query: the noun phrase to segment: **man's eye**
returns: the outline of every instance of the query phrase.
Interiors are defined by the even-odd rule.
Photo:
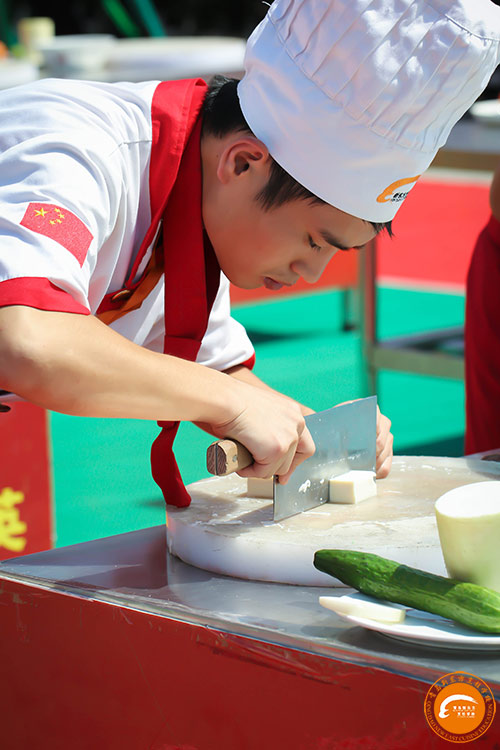
[[[314,241],[312,237],[309,234],[308,240],[309,238],[309,243],[311,248],[317,251],[319,251],[321,250],[321,246],[317,245]]]

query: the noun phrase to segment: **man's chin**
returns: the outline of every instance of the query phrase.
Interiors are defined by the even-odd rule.
[[[242,279],[236,278],[232,278],[228,276],[228,278],[231,284],[236,287],[243,290],[251,290],[259,288],[263,286],[263,282],[250,281]]]

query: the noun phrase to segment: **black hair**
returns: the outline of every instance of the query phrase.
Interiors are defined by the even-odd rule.
[[[208,134],[221,138],[231,132],[248,132],[253,134],[242,112],[237,92],[238,79],[217,75],[211,79],[204,101],[202,110],[203,124],[203,133]],[[327,203],[299,183],[270,156],[270,174],[268,182],[255,197],[266,212],[293,200],[306,200],[313,204],[324,204]],[[369,222],[378,234],[385,229],[391,237],[393,233],[390,220],[389,222]]]

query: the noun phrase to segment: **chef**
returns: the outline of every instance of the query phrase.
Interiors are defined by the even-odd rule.
[[[167,502],[181,506],[190,503],[171,450],[179,419],[196,422],[214,435],[235,438],[249,449],[255,461],[242,476],[278,476],[282,482],[315,448],[303,418],[311,410],[270,389],[252,373],[253,349],[242,327],[229,316],[228,282],[244,288],[292,286],[300,277],[314,284],[337,251],[364,245],[386,227],[459,118],[485,87],[499,59],[500,11],[487,0],[276,0],[248,42],[243,81],[216,83],[209,89],[202,80],[110,84],[63,80],[45,80],[1,92],[0,151],[0,388],[45,408],[74,415],[158,420],[162,429],[152,448],[152,470]],[[378,415],[377,475],[386,476],[393,456],[389,419]]]

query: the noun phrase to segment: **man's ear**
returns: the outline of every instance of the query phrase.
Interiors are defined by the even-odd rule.
[[[257,176],[264,172],[267,174],[268,168],[269,153],[267,148],[264,143],[255,137],[250,135],[237,137],[227,144],[223,151],[220,153],[217,166],[217,177],[224,184],[236,179],[245,173],[250,173]]]

